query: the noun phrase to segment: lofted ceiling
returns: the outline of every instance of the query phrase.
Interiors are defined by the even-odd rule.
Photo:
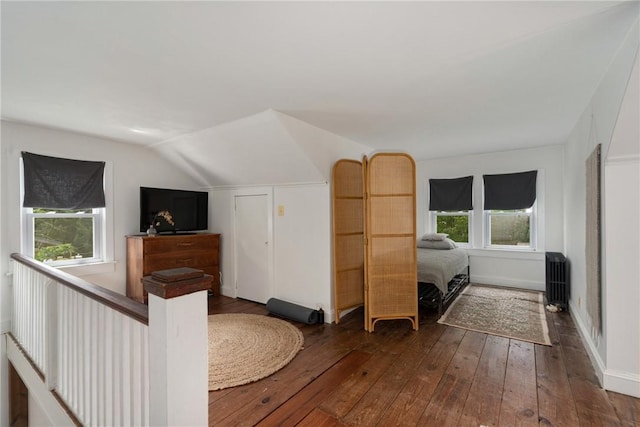
[[[272,128],[293,118],[330,134],[375,149],[403,150],[420,159],[523,148],[563,143],[588,103],[618,49],[640,14],[637,1],[415,2],[1,2],[2,118],[91,134],[166,149],[166,141],[186,142],[189,151],[199,144],[197,135],[213,138],[232,126],[237,145],[260,142],[251,123],[270,115],[276,122],[264,126]],[[236,125],[248,123],[245,138]],[[211,185],[212,177],[202,179]]]

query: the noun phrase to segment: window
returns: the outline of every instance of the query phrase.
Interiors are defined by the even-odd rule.
[[[25,216],[25,247],[27,255],[52,265],[66,265],[98,262],[103,260],[103,229],[105,208],[65,210],[61,209],[23,208]]]
[[[432,213],[432,229],[438,233],[445,233],[449,235],[449,237],[457,243],[467,244],[471,241],[469,239],[472,220],[470,220],[471,214],[469,211],[437,211]]]
[[[535,234],[535,219],[537,191],[537,171],[483,176],[484,188],[485,247],[506,247],[514,249],[536,249]]]
[[[57,158],[22,152],[22,182],[23,186],[22,233],[23,252],[36,259],[57,266],[84,264],[104,261],[106,228],[105,178],[104,178],[105,162],[96,162]]]
[[[429,179],[429,209],[431,212],[431,229],[439,233],[445,233],[449,235],[449,238],[458,243],[466,244],[470,243],[471,215],[471,211],[473,208],[472,198],[473,182],[473,176],[449,179]]]
[[[487,231],[487,246],[511,246],[526,249],[524,248],[535,249],[534,217],[534,207],[526,209],[510,210],[493,210],[485,211],[485,217],[486,221],[485,228]]]

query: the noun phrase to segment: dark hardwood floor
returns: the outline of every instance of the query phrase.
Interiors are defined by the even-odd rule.
[[[548,347],[437,324],[435,313],[421,311],[419,332],[412,331],[408,321],[379,321],[373,334],[363,330],[363,310],[359,309],[347,315],[339,325],[308,325],[292,322],[302,330],[305,338],[304,348],[289,365],[271,376],[251,384],[209,393],[209,424],[217,426],[389,426],[393,425],[420,426],[639,426],[640,400],[601,389],[577,331],[568,313],[547,313],[553,347]],[[209,297],[209,313],[245,313],[268,314],[264,305],[225,297]]]

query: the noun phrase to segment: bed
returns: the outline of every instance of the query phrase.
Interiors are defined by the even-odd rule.
[[[464,249],[454,248],[445,250],[417,247],[417,260],[418,270],[417,274],[418,284],[418,300],[421,305],[438,309],[438,315],[441,316],[450,303],[469,282],[469,268],[468,255]]]

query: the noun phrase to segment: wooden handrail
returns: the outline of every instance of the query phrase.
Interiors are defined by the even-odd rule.
[[[119,312],[144,324],[148,325],[148,307],[143,304],[110,290],[91,283],[22,254],[12,252],[11,257],[14,261],[24,264],[59,283],[72,289]]]

